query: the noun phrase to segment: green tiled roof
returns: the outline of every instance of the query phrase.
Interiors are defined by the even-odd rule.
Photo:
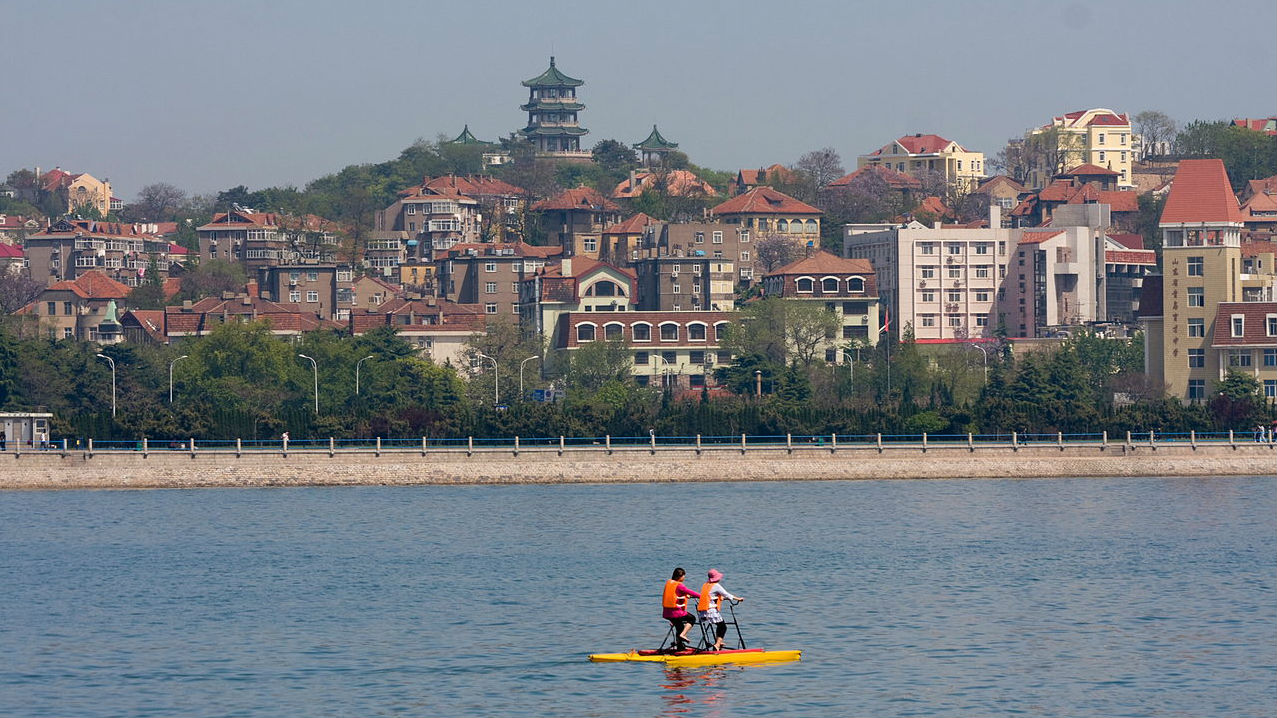
[[[580,127],[568,126],[532,127],[531,126],[519,131],[525,136],[579,136],[587,134],[588,130]]]
[[[678,148],[678,144],[667,140],[661,135],[655,124],[654,124],[651,132],[647,138],[641,142],[632,146],[636,149],[646,150],[650,151],[657,150],[670,150]]]
[[[470,131],[467,124],[463,130],[463,132],[454,139],[449,142],[449,144],[476,145],[492,145],[496,143],[479,140]]]
[[[527,112],[538,111],[579,111],[585,109],[585,105],[572,99],[561,101],[548,100],[540,97],[537,101],[531,102],[521,106],[520,109]]]
[[[549,68],[539,76],[522,82],[522,85],[529,88],[536,87],[576,87],[585,83],[581,80],[569,77],[558,70],[555,65],[555,58],[551,55]]]

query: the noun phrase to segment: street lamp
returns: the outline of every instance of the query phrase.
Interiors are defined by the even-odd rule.
[[[755,377],[756,389],[756,397],[761,397],[761,377],[762,373],[761,370],[755,370],[754,373]]]
[[[988,359],[987,350],[982,346],[978,344],[971,343],[966,346],[982,351],[983,361],[984,383],[988,384]]]
[[[173,373],[174,365],[179,361],[188,357],[188,355],[181,355],[170,362],[169,371],[169,403],[173,404],[174,386]]]
[[[107,361],[110,366],[112,376],[111,393],[111,398],[112,414],[113,420],[116,416],[116,366],[114,360],[110,357],[101,353],[97,353],[96,356]]]
[[[476,352],[477,356],[482,359],[486,359],[492,362],[494,370],[494,406],[499,405],[499,373],[497,361],[493,358],[480,352]]]
[[[314,376],[314,409],[317,416],[319,409],[318,378],[317,380],[317,363],[315,359],[306,355],[298,353],[298,357],[309,360],[311,362]]]
[[[665,373],[662,377],[662,389],[667,388],[670,383],[669,379],[671,363],[659,352],[653,352],[653,356],[660,362],[663,362],[666,368]],[[653,365],[659,374],[660,363]]]
[[[355,386],[355,392],[358,396],[360,392],[360,368],[362,363],[367,360],[375,358],[372,354],[357,361],[355,376],[356,381]]]
[[[520,362],[519,369],[519,376],[520,380],[519,387],[519,400],[523,401],[525,396],[524,393],[524,389],[523,372],[525,363],[534,359],[541,359],[540,355],[537,355],[526,358]]]

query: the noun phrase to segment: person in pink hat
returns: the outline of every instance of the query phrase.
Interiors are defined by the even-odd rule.
[[[712,625],[716,639],[712,650],[721,650],[726,632],[726,624],[720,612],[721,603],[725,599],[736,602],[744,601],[743,597],[734,596],[719,584],[723,577],[722,573],[716,569],[709,569],[707,577],[707,581],[703,584],[697,606],[699,620],[705,625]]]

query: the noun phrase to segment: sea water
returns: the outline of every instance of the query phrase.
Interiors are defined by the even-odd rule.
[[[644,716],[912,716],[1272,716],[1277,705],[1277,478],[902,481],[15,492],[0,493],[0,716]],[[667,628],[659,618],[661,586],[674,566],[686,567],[693,590],[712,566],[726,573],[723,586],[747,599],[735,610],[748,646],[804,650],[801,663],[692,669],[587,662],[586,654],[656,646]]]

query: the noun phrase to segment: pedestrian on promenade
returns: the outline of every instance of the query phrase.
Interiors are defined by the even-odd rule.
[[[283,450],[287,451],[288,445],[290,439],[290,435],[288,431],[284,431],[281,436]]]

